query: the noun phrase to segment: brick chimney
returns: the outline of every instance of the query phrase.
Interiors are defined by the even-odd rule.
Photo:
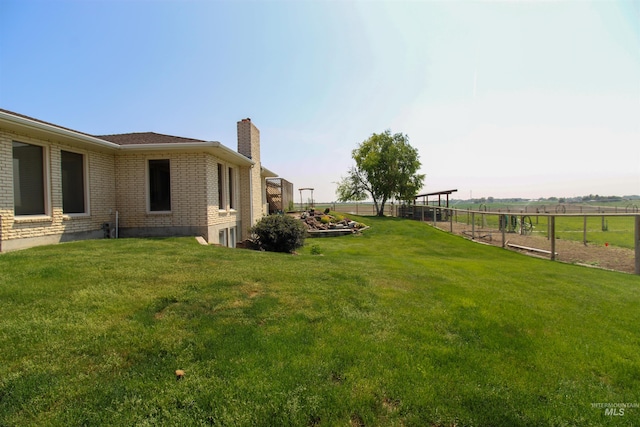
[[[237,152],[251,159],[258,164],[260,164],[260,133],[257,127],[252,123],[250,118],[240,120],[237,124],[238,146]]]
[[[241,203],[242,207],[241,212],[242,234],[244,238],[249,236],[249,229],[264,215],[268,212],[266,205],[266,189],[261,174],[260,151],[260,132],[248,117],[237,122],[238,146],[238,153],[250,158],[255,164],[250,167],[242,168],[240,182]]]

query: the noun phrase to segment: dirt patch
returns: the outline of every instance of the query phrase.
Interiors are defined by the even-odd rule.
[[[581,242],[556,239],[555,249],[557,261],[571,263],[630,273],[635,273],[635,252],[631,249],[593,244],[585,245]],[[525,236],[514,233],[506,233],[505,237],[506,243],[534,248],[551,252],[551,242],[544,236],[533,235]],[[497,246],[502,246],[502,234],[499,230],[476,227],[474,240],[480,242]],[[453,223],[453,233],[472,240],[472,231],[471,226],[463,223]],[[549,259],[551,254],[517,249],[509,247],[508,248],[528,255]],[[449,222],[437,222],[437,228],[449,232],[451,227]]]

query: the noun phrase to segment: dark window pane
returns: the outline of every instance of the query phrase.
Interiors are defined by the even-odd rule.
[[[149,180],[150,202],[150,211],[171,211],[170,180],[170,162],[167,158],[166,160],[149,160]]]
[[[61,151],[62,190],[63,198],[63,213],[85,213],[85,197],[84,174],[84,159],[82,154],[64,151]]]
[[[233,174],[233,169],[229,167],[228,172],[228,183],[229,203],[230,209],[235,209],[234,185]]]
[[[41,215],[45,214],[45,190],[44,179],[43,148],[39,146],[13,141],[13,174],[14,196],[14,205],[15,215]]]
[[[225,210],[226,208],[224,201],[224,197],[223,176],[224,176],[223,171],[223,166],[222,164],[218,164],[218,206],[220,210]]]

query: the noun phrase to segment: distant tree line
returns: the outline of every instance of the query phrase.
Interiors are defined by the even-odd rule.
[[[535,199],[535,201],[541,202],[562,203],[600,202],[619,202],[627,200],[640,200],[640,195],[608,196],[601,196],[597,194],[590,194],[588,195],[573,197],[553,197]],[[518,203],[531,201],[531,199],[521,198],[497,198],[490,196],[489,197],[485,197],[462,200],[459,201],[470,203],[477,203],[481,204],[486,203],[492,203],[496,202],[501,203]]]

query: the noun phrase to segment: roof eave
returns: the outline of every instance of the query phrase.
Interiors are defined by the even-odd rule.
[[[184,151],[203,150],[235,164],[243,166],[250,166],[256,163],[245,156],[234,151],[217,141],[205,141],[203,142],[169,143],[147,144],[132,144],[118,146],[123,152],[146,152],[169,151]]]
[[[268,169],[264,167],[261,167],[261,176],[265,178],[279,177],[277,173],[273,172]]]
[[[115,149],[120,148],[117,144],[95,137],[70,130],[57,127],[56,126],[32,120],[0,111],[0,123],[8,130],[33,134],[40,137],[50,138],[52,134],[65,141],[69,141],[78,143],[89,144],[102,148]]]

